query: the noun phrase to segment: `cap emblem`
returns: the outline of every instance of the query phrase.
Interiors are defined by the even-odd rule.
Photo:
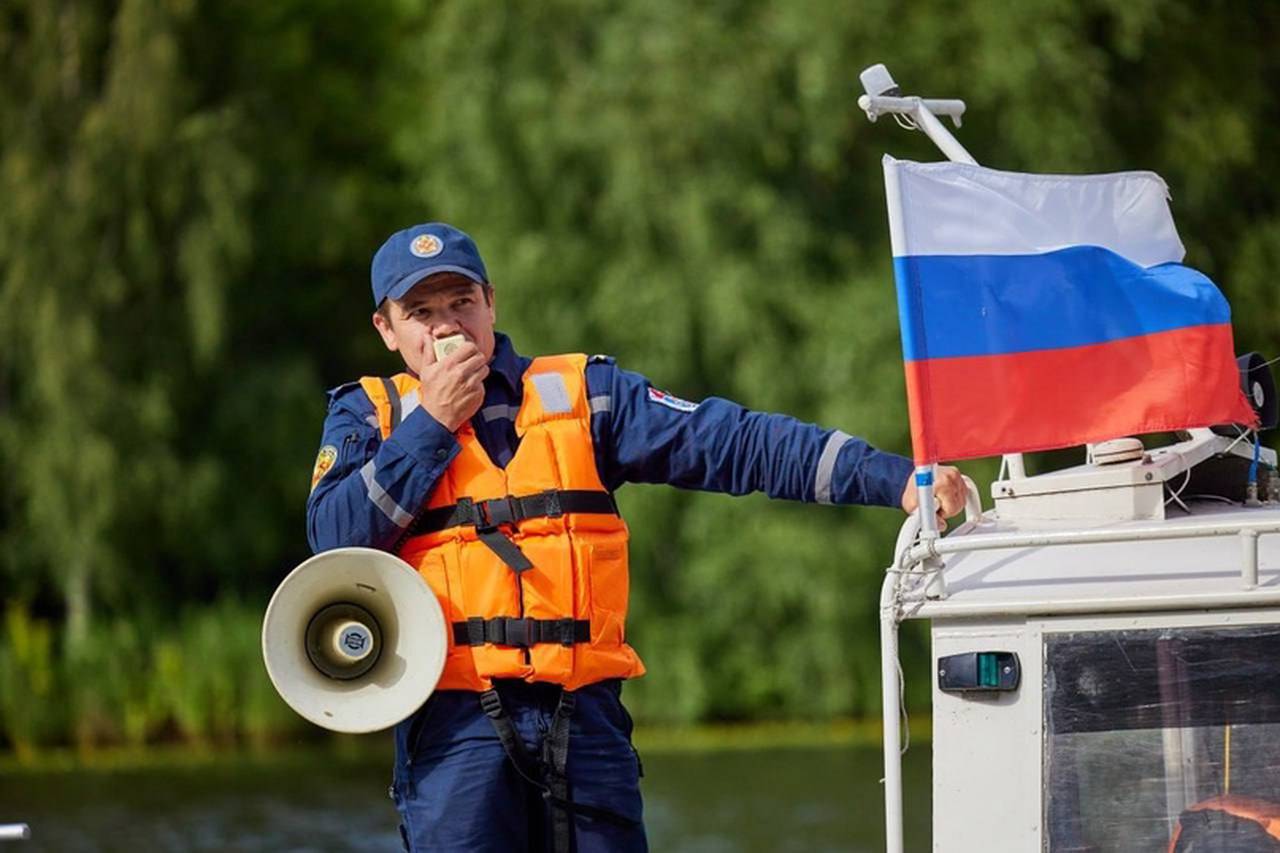
[[[410,246],[410,253],[420,258],[430,258],[440,254],[444,247],[443,242],[434,234],[425,233],[415,237]]]

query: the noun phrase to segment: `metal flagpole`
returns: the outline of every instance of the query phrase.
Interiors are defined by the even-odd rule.
[[[866,113],[870,121],[875,122],[882,114],[905,118],[907,126],[922,131],[950,161],[978,165],[976,160],[941,122],[937,116],[950,117],[957,128],[961,126],[966,103],[957,99],[929,99],[901,96],[899,88],[883,64],[877,64],[867,68],[859,75],[867,93],[859,97],[858,104]],[[1004,454],[1002,464],[1011,479],[1025,478],[1023,454]],[[922,532],[937,527],[922,519]],[[917,478],[921,471],[917,467]]]
[[[883,724],[884,779],[886,846],[887,853],[903,853],[903,812],[900,751],[901,677],[898,661],[898,605],[893,594],[895,575],[885,579],[880,603]],[[948,116],[958,128],[966,106],[961,100],[937,100],[903,96],[884,65],[878,64],[865,69],[860,76],[866,93],[857,102],[873,123],[881,114],[890,114],[905,127],[922,130],[950,161],[977,165],[976,161],[945,127],[937,116]],[[931,545],[939,538],[936,497],[934,492],[935,464],[917,465],[914,475],[918,501],[916,511],[921,545]],[[928,562],[921,568],[934,571],[927,586],[928,597],[945,597],[945,582],[937,559]],[[891,230],[899,228],[901,215],[895,192],[889,191]],[[1016,477],[1023,472],[1022,457],[1018,454],[1005,456],[1005,463]]]

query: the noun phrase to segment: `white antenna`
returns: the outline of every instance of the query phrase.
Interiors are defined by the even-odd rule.
[[[962,125],[961,119],[967,105],[960,99],[926,99],[902,96],[901,91],[883,63],[866,68],[859,76],[866,93],[858,99],[859,107],[865,111],[870,121],[875,122],[879,116],[886,114],[905,117],[910,124],[903,124],[910,129],[919,128],[935,143],[949,160],[977,165],[976,161],[936,117],[949,116],[957,129]]]

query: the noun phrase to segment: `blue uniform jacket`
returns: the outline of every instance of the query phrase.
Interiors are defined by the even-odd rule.
[[[656,483],[739,495],[761,490],[771,497],[822,503],[897,506],[913,467],[910,460],[878,450],[856,437],[801,422],[786,415],[752,412],[728,400],[711,397],[693,405],[654,388],[644,376],[618,368],[610,357],[594,356],[587,365],[586,380],[592,408],[592,431],[597,467],[604,485],[611,491],[628,482]],[[456,438],[419,405],[383,442],[372,404],[357,382],[331,390],[320,455],[333,455],[333,465],[314,486],[307,505],[309,543],[315,553],[347,545],[390,549],[428,499],[436,483],[459,450]],[[518,354],[507,337],[499,334],[485,389],[484,404],[471,421],[480,442],[494,462],[504,468],[518,447],[513,420],[522,399],[522,377],[531,360]]]

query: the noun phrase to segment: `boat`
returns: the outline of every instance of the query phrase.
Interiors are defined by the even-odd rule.
[[[1021,454],[1006,455],[986,505],[972,480],[963,521],[945,536],[927,526],[934,515],[926,500],[899,532],[880,598],[886,850],[903,851],[902,752],[907,741],[898,635],[903,622],[923,619],[929,626],[932,667],[932,847],[938,851],[997,853],[1280,852],[1280,538],[1280,482],[1275,451],[1262,446],[1257,429],[1225,424],[1175,433],[1162,445],[1129,436],[1087,446],[1081,463],[1030,475]],[[873,66],[862,76],[867,92],[858,102],[872,120],[887,115],[929,136],[950,160],[975,162],[939,120],[948,116],[959,126],[964,102],[902,96],[883,66]],[[1264,428],[1277,426],[1275,390],[1267,361],[1253,353],[1240,360],[1241,383]]]

